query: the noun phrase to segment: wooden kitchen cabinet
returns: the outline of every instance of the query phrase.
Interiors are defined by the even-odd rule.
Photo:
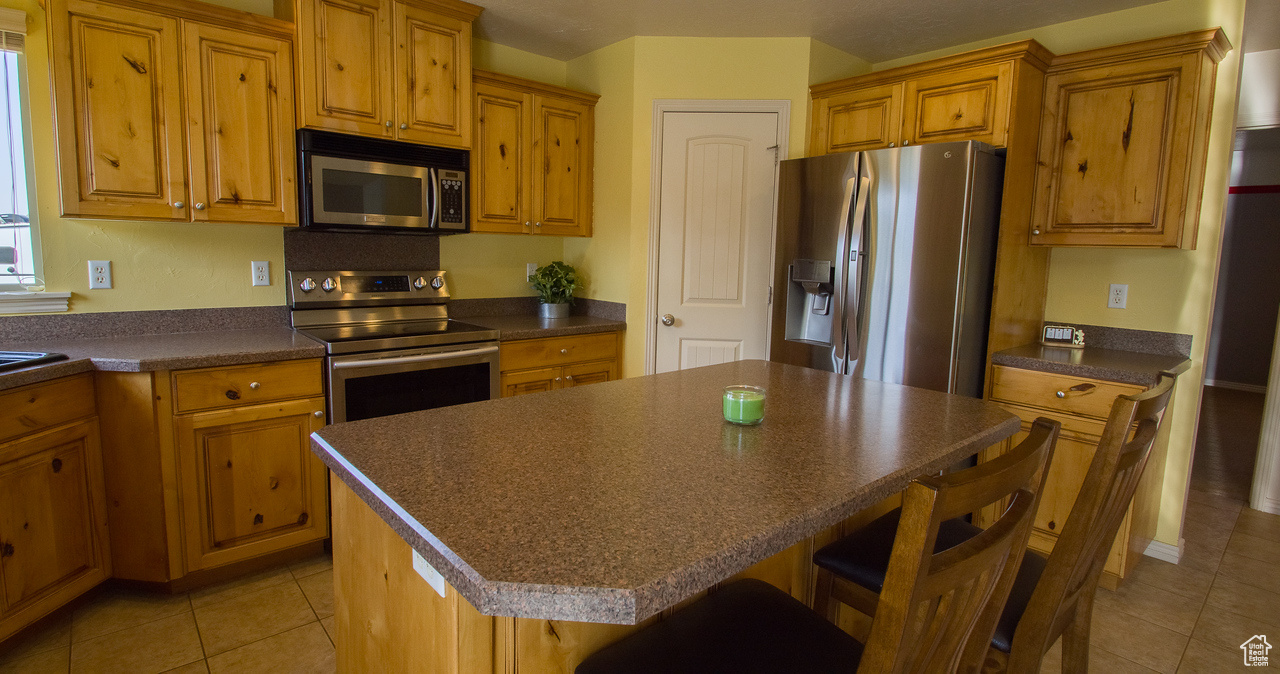
[[[618,332],[609,332],[562,337],[507,341],[500,343],[500,386],[504,397],[547,391],[617,379],[617,354]]]
[[[86,592],[110,576],[111,572],[100,443],[91,375],[85,374],[15,389],[0,394],[0,522],[0,641]]]
[[[593,193],[594,106],[598,96],[495,73],[476,71],[474,75],[475,146],[473,152],[471,197],[472,231],[481,232],[539,234],[559,236],[591,236]]]
[[[135,7],[126,2],[108,4],[83,0],[51,0],[47,6],[62,214],[67,217],[294,224],[296,219],[293,122],[291,24],[201,3],[178,5],[163,13]]]
[[[309,434],[325,424],[325,409],[322,360],[307,359],[172,371],[96,373],[107,469],[106,478],[115,577],[181,589],[213,577],[228,566],[318,545],[328,536],[327,469],[310,450]]]
[[[810,156],[837,152],[867,150],[923,143],[974,140],[1002,148],[1008,145],[1011,123],[1023,106],[1022,83],[1029,81],[1022,71],[1028,68],[1043,72],[1053,55],[1034,41],[1025,41],[817,85],[811,87],[812,109]]]
[[[298,113],[302,126],[440,146],[470,148],[472,128],[471,109],[471,54],[472,24],[482,8],[457,0],[299,0],[295,4],[277,3],[277,13],[282,10],[296,16],[299,72]]]
[[[1113,402],[1118,395],[1131,395],[1146,390],[1142,386],[1068,376],[993,365],[990,398],[1020,418],[1022,426],[1015,436],[979,454],[979,461],[987,461],[1007,451],[1026,437],[1035,418],[1042,416],[1060,421],[1062,428],[1043,488],[1029,543],[1029,548],[1048,555],[1069,515],[1090,466]],[[1154,535],[1161,494],[1167,436],[1158,438],[1133,500],[1121,524],[1104,569],[1103,584],[1113,588],[1132,571]],[[983,509],[975,520],[981,526],[988,526],[999,516],[995,505]]]
[[[1231,48],[1220,28],[1067,55],[1055,59],[1046,77],[1043,118],[1038,149],[1031,241],[1040,245],[1195,247],[1217,64]]]

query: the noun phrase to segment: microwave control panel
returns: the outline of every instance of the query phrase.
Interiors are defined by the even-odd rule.
[[[466,194],[465,172],[449,170],[439,170],[439,227],[443,229],[466,229],[466,214],[465,210]]]

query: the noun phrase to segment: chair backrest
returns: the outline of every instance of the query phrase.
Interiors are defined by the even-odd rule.
[[[941,476],[915,479],[905,492],[900,521],[885,580],[859,672],[933,672],[958,670],[968,643],[989,643],[999,614],[1009,594],[1031,530],[1039,491],[1061,426],[1055,421],[1037,418],[1027,438],[1010,452],[978,466]],[[997,522],[966,542],[938,553],[933,552],[941,523],[1012,495],[1010,504]]]
[[[1121,523],[1137,488],[1172,395],[1174,375],[1162,373],[1155,387],[1137,395],[1117,397],[1080,491],[1015,632],[1012,650],[1037,662],[1072,620],[1079,600],[1087,593],[1086,607],[1092,605],[1092,597]]]

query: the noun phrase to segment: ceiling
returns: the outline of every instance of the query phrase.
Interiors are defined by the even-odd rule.
[[[874,63],[1037,27],[1152,3],[1151,0],[967,0],[963,2],[925,0],[477,0],[486,9],[475,24],[476,35],[482,39],[565,61],[633,36],[766,37],[810,37]],[[1280,0],[1249,0],[1253,3],[1280,5]]]

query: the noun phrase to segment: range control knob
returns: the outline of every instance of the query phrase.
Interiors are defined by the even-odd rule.
[[[299,288],[305,293],[310,292],[315,289],[317,285],[313,279],[309,277],[302,280],[299,284]]]
[[[441,289],[444,285],[444,279],[440,276],[436,276],[431,279],[430,284],[432,288],[437,290]]]
[[[426,278],[420,276],[414,280],[413,285],[415,289],[420,289],[424,288],[427,284]]]
[[[331,278],[325,278],[321,285],[322,289],[327,292],[331,292],[337,288],[336,282]]]

